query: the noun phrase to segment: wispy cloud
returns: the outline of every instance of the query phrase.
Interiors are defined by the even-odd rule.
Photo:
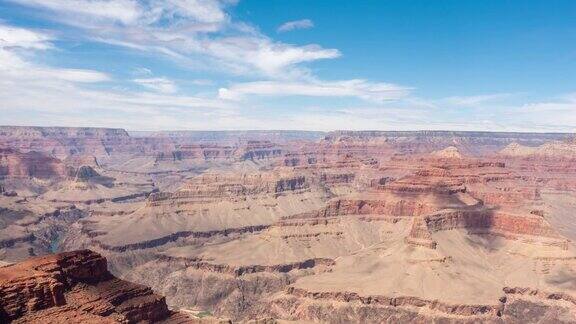
[[[110,80],[107,74],[92,70],[74,69],[54,68],[47,66],[38,65],[30,62],[25,58],[25,54],[48,50],[53,48],[52,37],[42,32],[0,24],[0,75],[4,81],[17,80],[21,82],[42,79],[67,81],[85,83],[100,82]]]
[[[45,9],[62,15],[57,18],[68,23],[85,26],[97,25],[108,22],[119,23],[126,26],[133,25],[154,23],[164,19],[174,21],[182,19],[189,19],[199,23],[220,23],[226,20],[227,16],[222,8],[224,2],[213,0],[169,0],[147,1],[125,0],[9,0],[23,5]]]
[[[147,77],[152,75],[153,74],[151,70],[149,68],[143,67],[139,67],[137,68],[136,68],[131,71],[132,75],[139,77]]]
[[[133,81],[138,84],[144,87],[158,92],[165,93],[169,94],[177,92],[178,89],[176,85],[173,81],[166,78],[141,78],[139,79],[134,79]]]
[[[106,126],[129,127],[136,129],[160,127],[171,128],[169,124],[176,125],[199,126],[191,122],[185,122],[181,120],[197,121],[222,118],[234,114],[234,105],[222,100],[183,95],[175,95],[176,87],[172,81],[164,78],[141,78],[134,81],[155,92],[145,91],[109,90],[85,86],[87,83],[114,82],[112,78],[105,73],[93,70],[62,68],[47,65],[36,62],[43,52],[55,48],[46,35],[41,32],[0,24],[0,35],[6,35],[8,31],[18,30],[16,34],[11,34],[0,43],[0,97],[2,115],[5,123],[17,124]]]
[[[231,68],[238,73],[249,74],[254,74],[254,69],[265,76],[274,78],[293,77],[301,76],[306,74],[296,66],[301,63],[314,61],[322,59],[331,59],[339,57],[341,55],[339,51],[335,49],[325,49],[317,45],[295,46],[275,42],[266,37],[260,36],[241,36],[239,37],[228,37],[193,43],[191,42],[187,45],[197,46],[200,51],[210,57],[217,59],[221,66]]]
[[[348,81],[325,82],[320,81],[298,82],[265,81],[242,83],[236,84],[228,88],[222,88],[218,91],[220,99],[235,100],[241,100],[250,95],[267,96],[304,96],[327,97],[355,97],[366,100],[376,102],[380,102],[402,98],[407,96],[410,92],[410,88],[402,87],[397,85],[384,83],[374,83],[363,80],[346,80]]]
[[[29,49],[44,50],[52,47],[50,41],[54,38],[47,34],[41,32],[31,31],[31,30],[4,25],[0,25],[0,48],[7,49],[19,49],[17,48]]]
[[[128,0],[98,0],[94,1],[84,0],[12,0],[15,2],[26,5],[45,8],[59,13],[68,16],[76,15],[78,17],[86,18],[88,17],[93,20],[106,20],[117,21],[124,24],[129,24],[137,20],[140,15],[136,1]]]
[[[277,32],[286,32],[298,29],[306,29],[313,28],[314,24],[312,20],[308,19],[301,19],[303,20],[290,21],[283,24],[278,27]]]
[[[207,79],[195,79],[190,82],[193,84],[199,86],[209,86],[214,85],[214,81]]]
[[[23,5],[37,8],[47,13],[46,17],[80,29],[75,36],[86,37],[90,40],[166,55],[187,64],[194,64],[205,67],[210,66],[221,71],[238,74],[258,74],[276,78],[289,76],[296,77],[309,73],[299,64],[318,60],[338,58],[341,53],[335,49],[327,49],[315,44],[311,44],[300,46],[274,41],[246,23],[232,21],[225,9],[236,2],[227,0],[163,0],[142,2],[130,0],[111,1],[107,0],[10,0]]]
[[[477,106],[498,100],[509,98],[515,94],[507,93],[498,93],[496,94],[490,94],[470,96],[456,96],[445,98],[440,101],[442,103],[448,104],[456,106],[468,107]]]

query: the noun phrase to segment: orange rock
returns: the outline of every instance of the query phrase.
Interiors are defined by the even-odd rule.
[[[108,272],[106,259],[98,254],[89,250],[71,252],[30,259],[26,261],[0,268],[0,322],[12,321],[16,322],[91,323],[119,323],[152,322],[169,319],[174,316],[180,323],[185,323],[182,316],[168,310],[164,297],[156,294],[148,287],[136,284],[116,278]]]

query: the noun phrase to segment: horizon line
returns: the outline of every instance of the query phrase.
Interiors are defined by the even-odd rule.
[[[440,129],[422,129],[400,130],[378,130],[372,129],[358,130],[344,129],[326,130],[328,131],[320,130],[286,129],[234,129],[212,130],[207,129],[203,130],[187,129],[174,129],[152,130],[140,129],[142,130],[131,130],[126,128],[120,127],[86,126],[48,126],[26,125],[0,125],[0,128],[6,128],[10,127],[19,128],[29,128],[46,129],[50,128],[67,129],[99,129],[122,130],[128,133],[133,132],[163,133],[174,132],[304,132],[327,133],[336,133],[340,132],[357,133],[363,132],[364,133],[387,133],[385,132],[396,133],[408,132],[415,133],[419,132],[424,133],[428,132],[447,133],[493,133],[516,134],[547,134],[570,135],[576,135],[576,130],[573,132],[536,131],[506,131],[484,130],[462,130]]]

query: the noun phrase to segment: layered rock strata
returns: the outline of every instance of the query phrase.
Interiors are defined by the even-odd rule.
[[[48,322],[87,323],[126,323],[170,321],[173,319],[182,324],[184,317],[168,310],[164,297],[156,294],[148,287],[115,278],[108,272],[106,258],[88,250],[71,252],[32,259],[20,263],[0,268],[0,320],[9,322],[22,323],[40,321]]]

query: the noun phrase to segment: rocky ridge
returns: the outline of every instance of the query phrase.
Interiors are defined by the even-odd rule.
[[[170,311],[165,302],[165,298],[154,293],[150,288],[115,278],[108,272],[106,259],[88,249],[56,255],[36,258],[0,268],[0,320],[16,323],[21,323],[38,321],[76,323],[135,323],[139,322],[192,323],[185,315]]]

